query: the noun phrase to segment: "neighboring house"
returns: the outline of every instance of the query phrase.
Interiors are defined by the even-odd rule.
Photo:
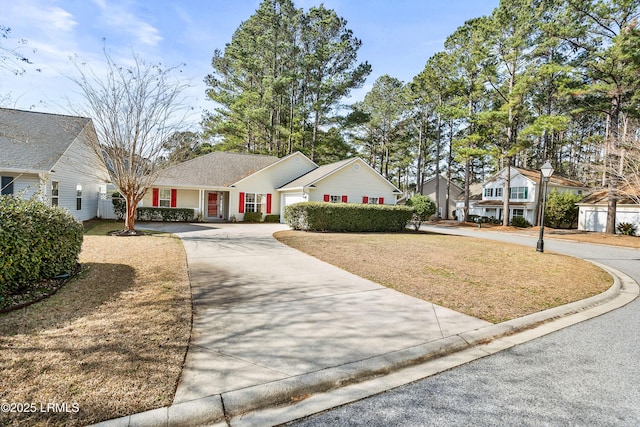
[[[477,203],[482,200],[483,188],[483,183],[474,183],[470,185],[469,198],[469,215],[481,215],[482,213],[481,209],[475,207]],[[459,221],[464,221],[464,201],[465,195],[463,190],[461,194],[455,199],[456,208],[455,213],[455,218]]]
[[[95,131],[91,120],[87,118],[0,108],[0,161],[1,191],[3,195],[11,194],[26,198],[37,197],[46,203],[67,209],[77,219],[83,221],[96,217],[100,191],[105,189],[109,174],[101,167],[88,143],[91,138],[96,138]]]
[[[464,193],[463,189],[452,182],[450,184],[450,189],[448,203],[446,195],[447,191],[447,186],[449,182],[445,176],[439,175],[439,200],[440,212],[438,213],[440,218],[448,218],[455,216],[456,204],[456,200],[460,195]],[[422,194],[429,197],[436,203],[436,185],[437,179],[434,177],[423,183],[423,187]]]
[[[516,216],[524,217],[530,224],[535,224],[537,219],[538,200],[540,180],[540,171],[511,167],[510,193],[509,220]],[[501,220],[503,217],[503,202],[504,184],[506,177],[506,168],[497,173],[482,185],[482,199],[474,203],[469,213]],[[563,177],[556,173],[550,177],[547,191],[569,192],[580,195],[588,189],[580,182]]]
[[[301,201],[316,201],[394,204],[400,191],[358,157],[324,166],[319,166],[299,152],[280,158],[262,155],[220,152],[214,152],[171,167],[161,172],[153,187],[143,199],[142,206],[152,206],[173,208],[192,208],[201,220],[209,221],[242,220],[246,212],[260,212],[266,215],[279,215],[282,222],[284,206]]]
[[[579,208],[578,221],[578,229],[585,231],[605,232],[608,212],[608,191],[605,189],[595,191],[588,195],[578,203]],[[640,230],[640,205],[628,197],[622,197],[617,201],[616,210],[616,228],[621,222],[632,223]]]

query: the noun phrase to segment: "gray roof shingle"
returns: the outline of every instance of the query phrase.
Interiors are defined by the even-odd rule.
[[[68,148],[91,120],[86,118],[19,110],[0,108],[0,170],[41,171],[50,171]]]
[[[161,172],[153,185],[158,186],[193,187],[227,187],[248,176],[278,161],[278,157],[263,155],[222,152],[213,152],[173,166]]]

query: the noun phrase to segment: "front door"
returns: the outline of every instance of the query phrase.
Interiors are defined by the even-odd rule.
[[[218,216],[218,193],[208,193],[208,202],[207,215],[209,218],[213,218]]]

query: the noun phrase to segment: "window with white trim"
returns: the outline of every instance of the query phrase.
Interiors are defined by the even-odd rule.
[[[59,181],[52,181],[51,184],[51,205],[54,206],[58,206],[59,204]]]
[[[82,185],[78,184],[77,183],[76,190],[76,210],[82,210]]]
[[[502,197],[503,195],[503,188],[501,187],[497,188],[495,188],[495,197]]]
[[[521,216],[519,217],[524,217],[524,209],[520,208],[514,208],[516,209],[512,209],[512,217]]]
[[[330,202],[333,203],[340,203],[342,201],[342,197],[337,195],[330,195]]]
[[[266,211],[266,194],[249,193],[245,193],[245,213],[252,212],[257,212],[262,213]]]
[[[369,197],[368,200],[368,204],[379,204],[379,198],[375,197]]]
[[[161,207],[171,207],[171,189],[159,189],[158,202],[158,206]]]
[[[515,200],[520,200],[527,199],[528,197],[528,188],[526,187],[511,187],[510,190],[510,199]]]

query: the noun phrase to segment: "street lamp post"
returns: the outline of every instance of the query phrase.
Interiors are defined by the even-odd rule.
[[[540,230],[539,239],[537,243],[536,252],[544,252],[544,243],[543,239],[544,233],[544,218],[546,203],[547,190],[547,186],[549,179],[555,170],[547,160],[541,168],[541,172],[543,176],[543,180],[544,184],[543,191],[542,209],[540,217]]]

